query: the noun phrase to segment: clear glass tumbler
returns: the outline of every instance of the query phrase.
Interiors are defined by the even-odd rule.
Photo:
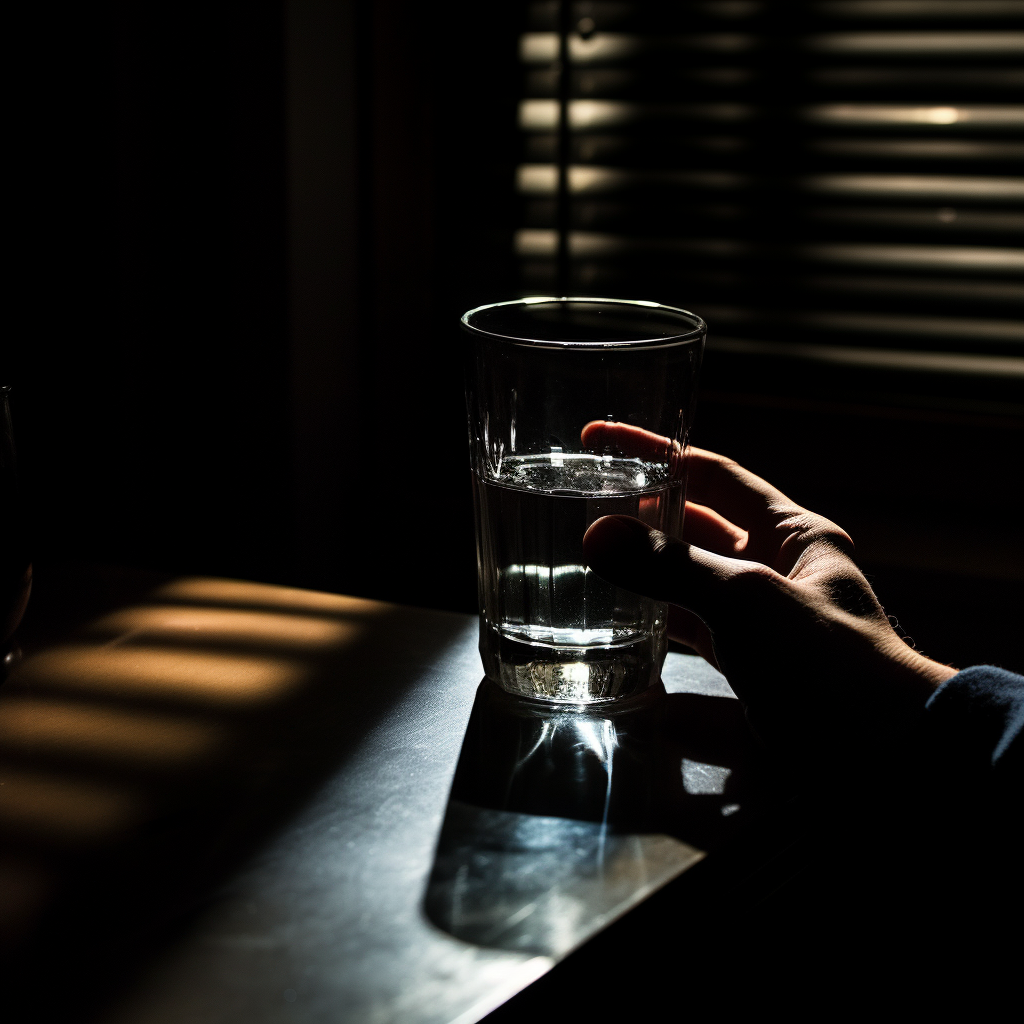
[[[607,514],[627,514],[676,537],[681,533],[685,501],[685,452],[706,328],[695,314],[651,302],[588,298],[531,298],[479,307],[463,315],[467,359],[467,401],[476,520],[481,655],[486,675],[511,693],[553,702],[590,703],[630,698],[658,682],[666,650],[666,605],[609,585],[589,570],[582,557],[582,539],[589,524]]]

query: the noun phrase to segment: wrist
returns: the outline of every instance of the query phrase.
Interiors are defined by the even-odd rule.
[[[932,659],[921,653],[906,646],[903,642],[899,640],[899,649],[892,653],[900,667],[900,673],[909,688],[924,702],[944,683],[958,673],[958,669]]]
[[[918,661],[918,673],[927,684],[929,688],[929,694],[942,685],[960,671],[956,668],[939,662],[915,651]]]

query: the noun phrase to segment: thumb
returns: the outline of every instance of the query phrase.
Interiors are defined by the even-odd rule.
[[[760,564],[726,557],[671,538],[631,517],[617,515],[600,518],[590,526],[583,540],[583,553],[588,565],[599,575],[616,586],[689,609],[713,627],[728,610],[735,615],[737,603],[745,604],[744,596],[766,584],[773,586],[764,576],[776,576],[773,571]],[[753,586],[737,586],[741,578],[748,579]]]

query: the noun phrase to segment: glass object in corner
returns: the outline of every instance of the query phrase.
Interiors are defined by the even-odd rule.
[[[9,398],[11,390],[10,386],[0,386],[0,659],[0,681],[19,656],[13,636],[26,610],[31,587],[32,574],[23,504],[18,478]]]

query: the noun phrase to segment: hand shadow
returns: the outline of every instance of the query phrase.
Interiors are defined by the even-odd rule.
[[[479,687],[457,768],[425,898],[427,918],[453,936],[474,944],[559,957],[729,839],[764,799],[756,791],[758,752],[736,698],[710,694],[698,679],[692,681],[697,692],[667,693],[660,687],[643,701],[620,710],[564,710],[514,698],[486,679]]]

